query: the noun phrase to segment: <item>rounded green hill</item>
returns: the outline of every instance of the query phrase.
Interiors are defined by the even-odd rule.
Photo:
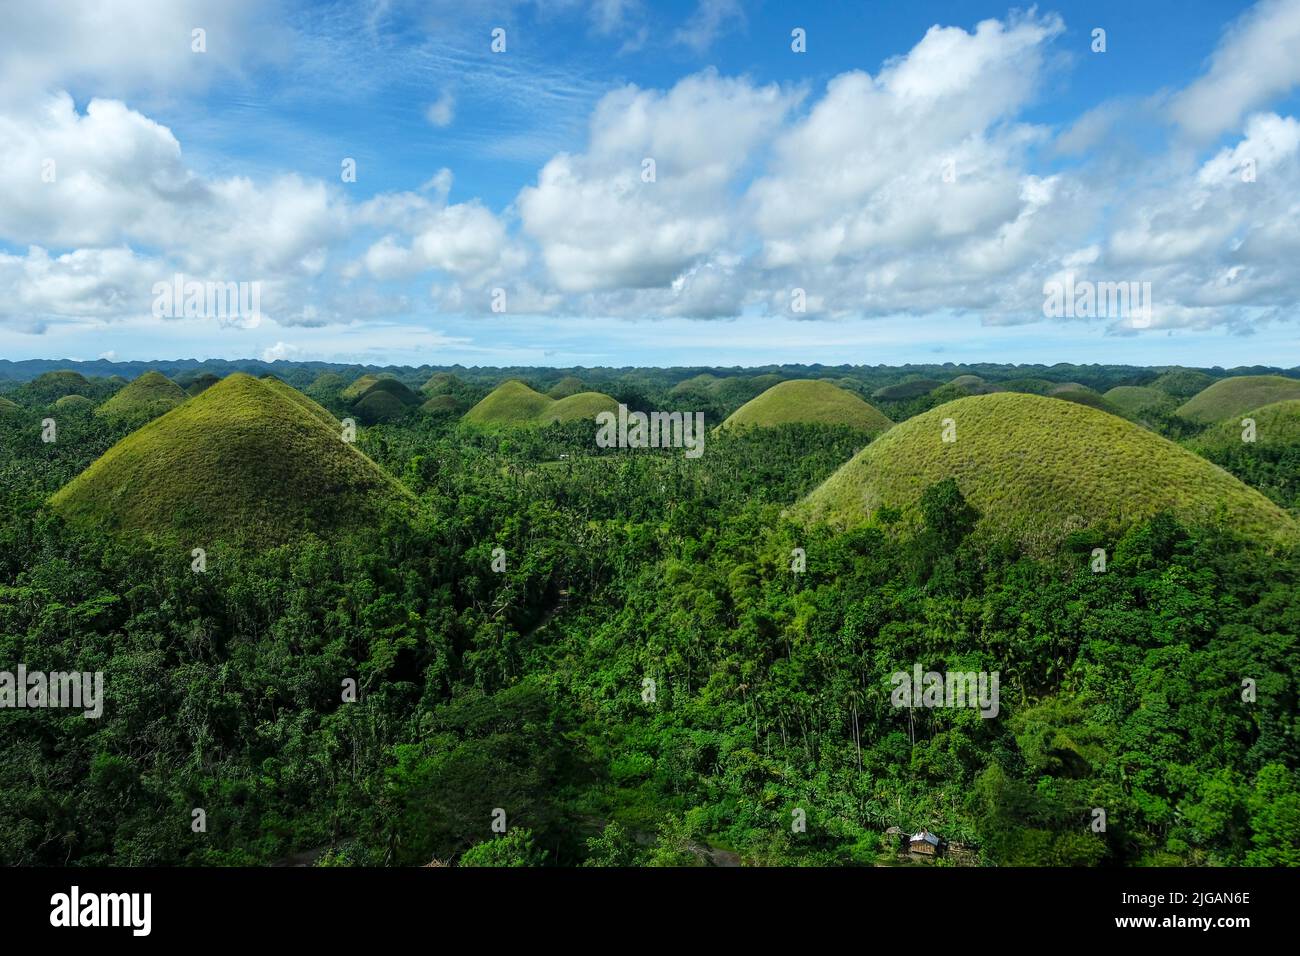
[[[617,413],[619,403],[609,396],[598,392],[589,391],[579,393],[557,400],[539,413],[537,420],[543,424],[584,420],[594,420],[597,415],[605,411]]]
[[[373,388],[351,406],[353,411],[364,424],[385,424],[400,420],[411,407],[390,391],[380,388]]]
[[[96,386],[78,371],[65,369],[49,371],[37,376],[25,385],[22,391],[31,405],[47,405],[66,395],[72,394],[93,397],[96,393]]]
[[[66,394],[84,394],[91,389],[91,382],[82,374],[74,370],[54,370],[37,375],[29,384],[35,389],[61,389]]]
[[[0,419],[18,418],[22,413],[22,408],[16,403],[9,399],[4,397],[0,397]]]
[[[417,394],[396,378],[381,378],[364,391],[360,397],[361,400],[378,393],[385,393],[391,396],[402,404],[408,406],[420,405],[421,400]]]
[[[1189,448],[1222,467],[1284,506],[1294,508],[1300,506],[1300,399],[1291,399],[1250,410],[1211,427],[1187,443]]]
[[[430,395],[443,394],[463,388],[463,383],[455,374],[446,372],[433,373],[420,389]]]
[[[464,420],[470,424],[485,425],[529,424],[535,422],[539,415],[546,410],[553,400],[537,392],[518,380],[509,380],[502,383],[466,413]]]
[[[1179,416],[1199,424],[1213,424],[1262,406],[1300,397],[1300,380],[1276,375],[1240,376],[1218,381],[1197,394],[1177,409]]]
[[[341,390],[339,397],[345,401],[352,402],[360,398],[371,388],[385,378],[391,378],[391,375],[367,373],[357,378],[349,385]]]
[[[884,414],[858,396],[832,383],[820,380],[793,380],[776,384],[742,406],[723,422],[722,428],[767,427],[798,423],[848,425],[869,432],[881,432],[893,424]]]
[[[282,542],[307,532],[325,535],[348,529],[370,527],[390,508],[408,509],[414,501],[405,489],[341,436],[340,430],[327,424],[328,412],[312,412],[308,398],[292,399],[288,385],[237,373],[124,438],[50,499],[52,507],[70,521],[114,531],[180,537],[198,547],[220,540],[241,540],[257,546]]]
[[[196,376],[184,386],[185,393],[191,397],[199,394],[221,381],[220,376],[210,372],[203,372]]]
[[[549,389],[546,394],[550,397],[557,400],[564,399],[587,391],[585,383],[580,379],[574,376],[565,376]]]
[[[186,400],[186,394],[178,385],[156,371],[149,371],[140,376],[119,391],[100,407],[99,413],[108,417],[133,420],[147,420],[168,412]]]
[[[420,406],[422,412],[433,415],[444,415],[458,413],[463,406],[455,396],[448,394],[435,394]]]
[[[847,527],[869,521],[880,506],[910,509],[929,485],[953,477],[965,497],[982,515],[981,526],[994,532],[1011,534],[1032,547],[1050,547],[1072,530],[1088,526],[1112,530],[1167,509],[1190,521],[1217,521],[1221,515],[1245,534],[1271,540],[1296,537],[1297,526],[1277,505],[1211,463],[1137,425],[1089,407],[1052,398],[1011,392],[961,398],[923,413],[887,431],[837,471],[796,508],[801,517]],[[955,441],[942,441],[948,419],[955,428]]]
[[[926,395],[946,383],[926,378],[918,378],[878,388],[871,393],[873,398],[882,401],[901,401]]]
[[[1150,387],[1183,401],[1188,399],[1215,383],[1216,379],[1212,376],[1202,372],[1188,369],[1173,369],[1162,374],[1150,383]]]
[[[1132,420],[1143,421],[1174,412],[1178,401],[1164,391],[1152,387],[1132,386],[1117,386],[1104,393],[1103,398],[1121,414]]]
[[[1289,447],[1300,447],[1300,397],[1269,404],[1218,423],[1196,437],[1189,444],[1196,449],[1215,450],[1237,449],[1245,445],[1253,445],[1260,449],[1277,449]],[[1253,441],[1243,441],[1245,427],[1242,423],[1246,418],[1254,422]]]
[[[94,402],[85,396],[74,394],[62,396],[52,405],[56,410],[67,411],[89,412],[94,410]]]

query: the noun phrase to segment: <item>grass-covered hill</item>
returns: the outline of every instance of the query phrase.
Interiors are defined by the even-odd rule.
[[[899,401],[917,397],[928,394],[945,383],[937,380],[926,378],[919,378],[881,387],[872,392],[872,398],[883,401]]]
[[[389,391],[381,389],[373,389],[352,404],[352,411],[363,424],[385,424],[400,420],[411,407]]]
[[[430,376],[421,387],[421,391],[431,395],[443,394],[455,391],[463,387],[463,383],[454,373],[438,372]]]
[[[1197,394],[1177,409],[1178,416],[1199,424],[1213,424],[1262,406],[1300,397],[1300,380],[1277,375],[1236,376],[1218,381]]]
[[[1112,414],[1124,417],[1121,411],[1109,403],[1101,394],[1086,386],[1076,383],[1066,383],[1052,388],[1047,394],[1052,397],[1085,405]]]
[[[339,392],[339,397],[346,402],[354,402],[361,398],[373,387],[378,383],[385,380],[392,380],[393,376],[388,373],[366,373],[357,378]]]
[[[421,405],[421,412],[432,415],[445,415],[460,414],[463,409],[463,405],[453,394],[435,394]]]
[[[92,390],[92,383],[81,373],[71,370],[56,370],[41,374],[27,384],[33,395],[42,394],[50,394],[50,402],[65,394],[89,395]]]
[[[559,400],[588,391],[586,384],[579,378],[575,376],[565,376],[547,390],[546,394],[550,397]]]
[[[706,393],[722,381],[719,377],[709,373],[702,373],[677,383],[671,390],[671,394],[680,394],[692,392],[702,392]]]
[[[979,394],[988,390],[988,386],[985,380],[979,376],[971,374],[964,374],[956,377],[946,384],[952,388],[957,389],[967,394]]]
[[[186,381],[178,382],[189,396],[196,396],[221,381],[220,376],[210,372],[203,372]]]
[[[391,423],[400,419],[411,409],[421,404],[421,399],[417,394],[397,379],[384,377],[378,379],[368,386],[359,397],[352,402],[351,408],[363,424]]]
[[[1248,411],[1212,426],[1188,442],[1188,448],[1221,466],[1245,482],[1286,507],[1300,508],[1300,399],[1291,399]],[[1245,418],[1254,422],[1253,437],[1241,424]]]
[[[339,373],[333,372],[325,372],[315,377],[305,389],[304,394],[318,402],[334,402],[339,400],[342,392],[351,384],[347,377]]]
[[[89,412],[93,411],[95,407],[92,400],[83,395],[72,394],[61,397],[53,403],[53,408],[57,411],[66,411]]]
[[[911,509],[928,486],[952,477],[969,503],[981,513],[983,527],[997,533],[1006,532],[1035,547],[1051,546],[1070,531],[1085,527],[1118,528],[1165,510],[1196,521],[1215,521],[1221,515],[1244,533],[1266,539],[1292,538],[1297,526],[1275,503],[1197,455],[1128,421],[1082,405],[1028,394],[998,393],[959,399],[926,412],[887,431],[837,471],[801,504],[796,513],[842,527],[868,522],[880,507]],[[955,442],[942,441],[945,418],[955,423]]]
[[[554,400],[537,392],[518,380],[509,380],[498,386],[465,414],[464,419],[467,423],[478,425],[532,424],[538,417]]]
[[[0,419],[18,418],[22,413],[22,408],[18,404],[7,398],[0,396]]]
[[[276,391],[284,398],[297,404],[312,415],[324,425],[337,433],[341,425],[337,418],[324,407],[303,393],[294,388],[273,375],[263,376],[261,381]]]
[[[501,384],[466,413],[463,419],[466,423],[479,426],[529,426],[546,424],[557,421],[571,421],[587,418],[593,419],[601,411],[616,411],[619,403],[609,396],[598,392],[582,392],[557,400],[537,392],[518,380],[510,380]]]
[[[609,396],[599,392],[587,391],[577,393],[557,400],[545,408],[539,415],[537,420],[542,424],[583,420],[594,420],[599,413],[608,411],[617,413],[619,403]]]
[[[1207,373],[1188,369],[1176,369],[1161,374],[1150,383],[1151,387],[1174,398],[1185,401],[1215,383],[1216,379]]]
[[[143,422],[170,411],[186,400],[186,394],[178,385],[158,372],[150,371],[140,376],[121,389],[99,408],[99,413],[107,417]]]
[[[847,425],[871,432],[883,431],[892,425],[891,420],[863,399],[830,382],[815,380],[797,380],[778,383],[739,408],[723,422],[723,428],[766,427],[797,423]]]
[[[237,373],[127,436],[52,497],[50,504],[70,521],[114,531],[179,537],[197,547],[222,539],[262,544],[279,543],[308,531],[324,536],[345,529],[372,526],[388,508],[407,508],[412,500],[402,486],[343,438],[323,408],[313,412],[306,396],[291,397],[289,385]]]
[[[1135,421],[1146,422],[1173,413],[1178,404],[1178,400],[1166,392],[1150,386],[1117,386],[1104,393],[1103,398],[1123,416]]]

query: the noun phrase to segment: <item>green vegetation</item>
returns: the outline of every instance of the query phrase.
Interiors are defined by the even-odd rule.
[[[919,397],[927,394],[946,383],[931,379],[921,378],[881,387],[872,392],[872,398],[884,401],[896,401]]]
[[[393,423],[399,420],[408,412],[410,407],[390,392],[380,389],[372,389],[353,404],[352,409],[363,424]]]
[[[221,379],[218,375],[208,372],[203,372],[187,381],[177,381],[188,396],[192,397],[200,394],[207,389],[218,383]]]
[[[28,393],[37,399],[47,395],[49,403],[66,394],[91,395],[93,388],[91,382],[80,373],[72,370],[56,370],[39,375],[28,384],[27,389]]]
[[[464,386],[461,380],[453,373],[440,372],[431,375],[421,388],[422,392],[433,395],[455,392]]]
[[[554,401],[516,380],[510,380],[501,384],[466,413],[464,421],[477,425],[513,425],[530,424],[536,421],[538,417]]]
[[[1067,383],[1053,388],[1046,394],[1052,397],[1080,404],[1122,417],[1126,417],[1115,407],[1105,400],[1103,396],[1088,387],[1075,383]]]
[[[595,417],[602,412],[618,412],[618,403],[612,397],[596,392],[580,392],[555,401],[543,409],[536,418],[541,423],[584,421],[594,422]]]
[[[1112,534],[1139,520],[1167,510],[1195,522],[1226,523],[1241,532],[1269,540],[1288,538],[1298,530],[1284,512],[1262,495],[1184,449],[1122,419],[1080,405],[1037,396],[999,393],[960,399],[931,410],[886,432],[817,489],[800,508],[804,516],[851,527],[871,521],[879,509],[914,509],[926,488],[949,477],[955,479],[964,497],[980,512],[984,529],[1014,536],[1024,545],[1035,548],[1057,545],[1068,533],[1092,527]],[[955,425],[955,441],[942,441],[947,419]]]
[[[319,366],[276,365],[285,382],[214,364],[223,381],[136,432],[104,415],[59,415],[57,443],[37,439],[43,403],[19,379],[0,383],[22,425],[0,422],[0,656],[35,670],[93,669],[105,673],[104,717],[0,708],[0,859],[11,865],[264,865],[302,854],[331,866],[462,866],[871,865],[896,863],[885,830],[930,828],[984,866],[1300,866],[1300,654],[1300,555],[1283,512],[1214,466],[1134,424],[1067,401],[1001,392],[934,405],[935,392],[895,403],[917,415],[874,438],[855,427],[805,424],[718,430],[697,460],[675,449],[599,449],[585,420],[487,430],[442,414],[410,414],[341,442],[342,387],[327,389],[328,412],[289,386],[321,382]],[[970,370],[989,382],[1042,375],[1104,389],[1150,381],[1153,371],[1108,365],[1028,369],[992,365],[779,369],[784,378],[828,377],[861,395],[914,374],[945,381]],[[1000,714],[894,705],[890,675],[914,668],[1000,673]],[[731,390],[673,393],[680,378],[709,370],[589,369],[583,380],[632,407],[735,412]],[[1284,456],[1295,411],[1257,408],[1257,445],[1230,466],[1281,501],[1298,471]],[[460,370],[440,397],[467,407],[507,376],[554,382],[553,369]],[[848,478],[845,528],[807,519],[808,504]],[[736,394],[773,370],[711,369]],[[1209,455],[1228,449],[1228,421],[1195,436]],[[858,497],[883,487],[900,491],[869,512]],[[491,807],[508,809],[508,833],[489,833]],[[190,808],[206,808],[208,832],[191,833]],[[1107,808],[1107,831],[1091,832],[1091,807]],[[207,573],[192,571],[191,548],[206,548]],[[807,811],[807,832],[792,832],[792,809]],[[1242,675],[1256,681],[1258,700],[1242,700]],[[943,418],[956,420],[956,442],[942,444]],[[426,380],[426,368],[399,370],[401,382]]]
[[[108,417],[119,418],[139,425],[173,409],[186,400],[186,394],[178,385],[158,372],[149,371],[140,376],[119,391],[99,408],[99,413]]]
[[[421,405],[421,411],[428,414],[441,415],[460,415],[463,411],[462,403],[454,396],[449,394],[442,394],[431,397]]]
[[[846,425],[870,433],[880,432],[890,427],[893,422],[858,396],[828,382],[807,380],[777,383],[741,407],[724,421],[722,427],[729,428],[758,426],[765,427],[795,423]]]
[[[1163,373],[1151,382],[1150,386],[1175,398],[1185,401],[1212,385],[1216,380],[1213,376],[1198,371],[1182,369]]]
[[[92,412],[95,407],[92,400],[82,395],[73,394],[64,396],[55,401],[53,406],[56,410],[73,411],[84,413]]]
[[[10,418],[19,416],[22,412],[22,408],[18,404],[7,398],[0,396],[0,418]]]
[[[340,391],[339,396],[343,401],[354,402],[362,397],[373,387],[385,379],[391,379],[390,375],[372,374],[368,373],[357,378],[349,385]]]
[[[71,521],[112,531],[177,535],[204,546],[223,540],[242,540],[267,545],[307,532],[326,534],[371,523],[390,507],[406,501],[403,489],[307,407],[308,400],[295,401],[285,396],[288,387],[237,373],[123,439],[50,500],[55,509]]]
[[[553,399],[562,399],[585,392],[589,391],[583,381],[575,376],[566,376],[550,388],[546,394]]]
[[[1187,443],[1192,450],[1223,468],[1285,507],[1300,510],[1300,399],[1292,399],[1257,408],[1211,427]],[[1242,424],[1247,418],[1253,422],[1253,428]]]
[[[332,372],[327,372],[316,376],[306,388],[305,393],[308,397],[321,404],[340,402],[342,393],[350,384],[349,380],[341,374]]]
[[[949,387],[959,390],[966,394],[977,394],[982,393],[988,390],[988,386],[984,379],[978,376],[966,374],[958,376],[948,383]]]
[[[617,410],[618,402],[610,396],[595,392],[582,392],[557,400],[537,392],[518,380],[510,380],[501,384],[465,414],[464,422],[478,426],[532,426],[557,422],[570,422],[585,419],[591,421],[600,412]]]
[[[1300,380],[1276,375],[1238,376],[1220,380],[1197,394],[1177,409],[1177,414],[1190,421],[1201,424],[1212,424],[1262,406],[1300,397]]]
[[[1153,387],[1131,386],[1117,386],[1104,393],[1103,398],[1123,416],[1139,423],[1148,424],[1158,421],[1174,412],[1178,404],[1177,400],[1167,393]]]

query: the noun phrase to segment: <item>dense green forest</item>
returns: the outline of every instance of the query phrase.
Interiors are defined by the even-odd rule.
[[[66,711],[0,709],[0,861],[12,865],[269,865],[298,855],[331,865],[710,865],[864,865],[900,863],[889,828],[932,831],[986,865],[1300,865],[1300,548],[1253,540],[1225,522],[1190,523],[1163,512],[1121,529],[1080,527],[1048,554],[988,528],[951,478],[928,486],[913,516],[884,506],[867,525],[845,530],[800,520],[789,509],[876,438],[846,425],[792,424],[712,433],[699,460],[672,449],[598,449],[589,420],[496,431],[466,425],[459,415],[498,381],[461,373],[445,389],[452,401],[359,429],[356,445],[420,502],[415,516],[257,549],[235,539],[206,542],[207,570],[195,574],[188,545],[69,524],[47,500],[139,424],[65,405],[56,442],[40,440],[49,395],[33,382],[8,384],[14,410],[0,416],[0,668],[103,671],[108,700],[101,720]],[[680,387],[687,374],[641,370],[585,380],[632,407],[702,408],[711,428],[762,390],[742,383]],[[999,672],[1002,706],[993,720],[970,709],[894,707],[889,675],[921,669]],[[951,399],[953,386],[871,394],[923,376],[924,368],[863,373],[854,389],[897,423]],[[1294,451],[1276,450],[1263,464],[1236,449],[1221,464],[1295,513]],[[361,372],[308,369],[284,378],[344,417],[343,388]],[[1159,370],[1092,369],[1089,389],[1150,385]],[[1148,426],[1175,440],[1192,440],[1201,430],[1171,413]],[[91,377],[86,394],[100,403],[121,386]],[[418,390],[429,370],[398,376]],[[538,389],[561,376],[530,370]],[[1066,368],[1057,381],[1084,381],[1080,369]]]

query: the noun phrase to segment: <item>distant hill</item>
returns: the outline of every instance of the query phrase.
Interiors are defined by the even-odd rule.
[[[22,387],[21,394],[30,405],[37,406],[49,405],[66,395],[79,395],[94,399],[97,393],[102,398],[106,389],[111,390],[112,386],[102,382],[99,390],[91,381],[78,372],[70,370],[52,370],[39,375]]]
[[[1104,393],[1103,398],[1123,415],[1133,421],[1146,422],[1174,412],[1178,403],[1176,399],[1167,393],[1153,387],[1127,386],[1117,386]]]
[[[1246,483],[1287,507],[1300,507],[1300,399],[1291,399],[1250,410],[1211,427],[1186,443],[1192,450],[1224,468]],[[1254,422],[1253,433],[1241,424],[1244,419]]]
[[[1211,424],[1265,405],[1300,397],[1300,380],[1274,375],[1230,377],[1216,382],[1197,394],[1177,409],[1177,414],[1190,421],[1200,424]]]
[[[555,401],[540,412],[536,419],[543,424],[554,422],[566,422],[586,419],[594,422],[595,416],[602,412],[608,411],[617,413],[618,402],[603,393],[589,391],[575,394]]]
[[[7,398],[0,396],[0,419],[15,419],[22,415],[22,408],[16,403]]]
[[[312,410],[310,400],[280,382],[236,373],[124,438],[50,499],[53,508],[69,520],[114,531],[178,537],[199,548],[225,538],[259,546],[283,542],[306,532],[328,535],[355,528],[373,527],[387,510],[411,508],[413,499],[405,489],[341,436],[325,409]]]
[[[959,390],[967,394],[979,394],[988,390],[988,385],[984,379],[975,375],[966,374],[955,377],[947,384],[951,387]]]
[[[463,416],[465,423],[480,426],[530,426],[588,418],[593,419],[601,411],[616,411],[619,403],[609,396],[598,392],[583,392],[557,400],[537,392],[518,380],[509,380],[498,386]]]
[[[923,378],[881,387],[872,392],[872,398],[881,401],[899,401],[914,398],[928,394],[945,383],[933,379]]]
[[[546,394],[553,399],[563,399],[587,391],[585,383],[575,376],[566,376],[550,388]]]
[[[467,423],[478,425],[532,424],[539,416],[554,400],[535,391],[523,383],[516,380],[509,380],[498,386],[465,414],[464,419]]]
[[[1120,417],[1124,417],[1120,410],[1111,404],[1100,394],[1088,387],[1077,383],[1066,383],[1053,387],[1047,394],[1051,397],[1073,402],[1091,407]]]
[[[158,372],[150,370],[122,388],[99,408],[99,413],[106,417],[143,422],[163,414],[185,401],[187,397],[184,391],[175,383]]]
[[[723,422],[722,428],[761,427],[797,423],[813,423],[847,425],[869,432],[883,431],[892,425],[890,419],[860,397],[832,383],[818,380],[795,380],[777,383],[738,409]]]
[[[208,388],[216,384],[221,380],[219,376],[209,372],[203,372],[183,384],[181,383],[187,395],[192,396],[200,394]]]
[[[454,373],[440,372],[431,375],[421,388],[422,391],[430,395],[438,395],[457,391],[465,385]]]
[[[82,395],[72,394],[59,398],[52,406],[57,410],[62,411],[73,410],[81,412],[92,412],[95,407],[94,402],[90,399]]]
[[[1188,399],[1212,385],[1216,380],[1213,376],[1198,371],[1184,369],[1171,371],[1161,374],[1149,386],[1182,401]]]
[[[392,379],[392,375],[368,373],[359,377],[340,391],[339,397],[345,401],[350,402],[355,401],[360,398],[377,383],[385,379]]]
[[[1032,547],[1051,547],[1071,530],[1089,526],[1115,529],[1167,509],[1189,520],[1216,521],[1220,512],[1244,533],[1265,539],[1294,538],[1298,527],[1276,504],[1200,457],[1135,424],[1085,406],[1046,397],[1003,392],[963,398],[929,410],[885,432],[816,489],[795,511],[803,517],[847,526],[868,522],[881,505],[911,509],[928,485],[953,477],[965,497],[981,514],[983,528],[1013,535]],[[942,442],[945,418],[955,422],[955,442]]]
[[[436,415],[442,415],[459,414],[463,408],[463,404],[454,396],[450,394],[435,394],[421,405],[421,411],[427,414]]]
[[[384,424],[399,421],[406,413],[410,407],[389,391],[373,389],[352,404],[352,410],[363,424]]]

